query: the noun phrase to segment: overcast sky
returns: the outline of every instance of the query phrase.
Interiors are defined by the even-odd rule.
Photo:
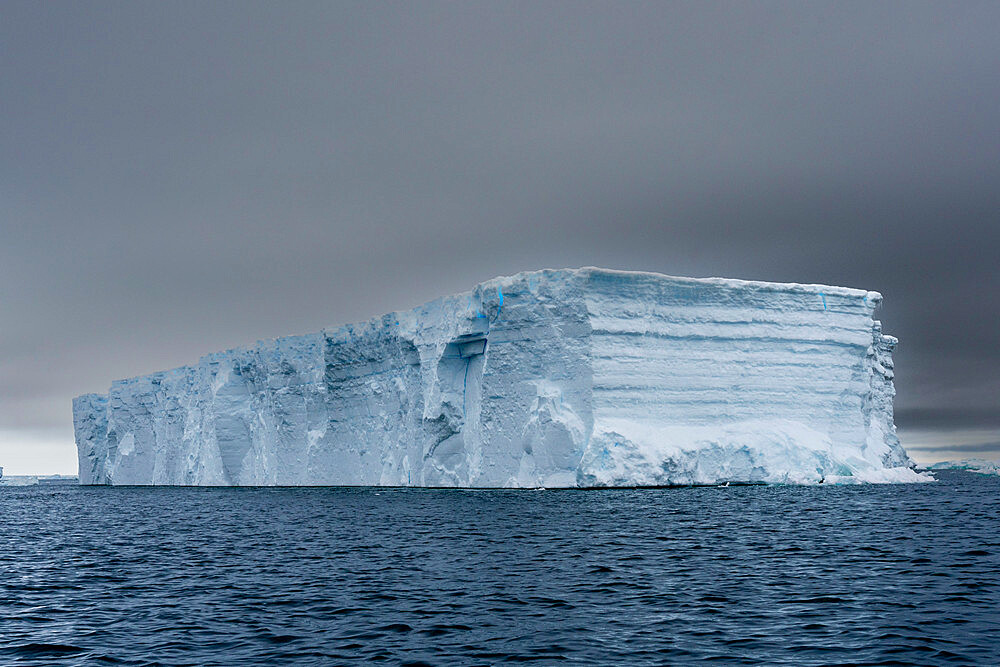
[[[10,472],[76,472],[70,401],[78,393],[107,391],[111,381],[193,362],[204,353],[407,308],[489,278],[528,269],[590,265],[678,274],[837,284],[882,291],[885,332],[897,335],[897,421],[922,461],[947,454],[996,455],[1000,445],[1000,269],[1000,2],[679,3],[345,3],[7,2],[0,6],[0,463]]]

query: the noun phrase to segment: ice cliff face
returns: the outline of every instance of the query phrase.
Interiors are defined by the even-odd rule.
[[[491,487],[540,487],[701,484],[726,482],[921,481],[895,435],[891,352],[896,340],[883,334],[872,314],[882,298],[877,293],[836,287],[688,278],[587,268],[525,273],[484,282],[471,291],[369,321],[209,355],[195,365],[113,383],[108,396],[86,395],[73,400],[82,484],[267,485],[389,485]]]

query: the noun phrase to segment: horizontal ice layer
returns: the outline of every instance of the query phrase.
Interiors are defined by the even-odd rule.
[[[524,273],[479,284],[474,290],[369,321],[209,355],[195,365],[113,383],[108,396],[84,395],[73,402],[82,484],[270,485],[392,485],[488,487],[619,486],[764,482],[921,481],[896,436],[892,416],[892,339],[872,316],[882,297],[876,293],[838,287],[689,278],[588,268]]]

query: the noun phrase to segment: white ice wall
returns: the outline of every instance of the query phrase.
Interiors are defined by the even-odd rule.
[[[878,293],[844,288],[722,280],[668,279],[654,274],[590,273],[586,299],[592,325],[595,425],[583,467],[587,482],[607,485],[709,483],[720,480],[812,482],[843,476],[865,477],[885,468],[913,465],[899,446],[892,423],[891,374],[880,363],[890,366],[893,340],[883,336],[872,316],[882,297]]]
[[[108,396],[86,395],[73,401],[82,484],[560,486],[710,483],[718,481],[810,481],[850,479],[910,479],[909,461],[895,437],[892,421],[891,340],[871,318],[880,295],[844,288],[677,278],[653,274],[584,269],[525,273],[485,282],[473,290],[363,323],[205,356],[196,365],[114,383]]]

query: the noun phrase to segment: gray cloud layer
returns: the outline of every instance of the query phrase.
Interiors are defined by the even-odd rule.
[[[982,443],[973,443],[947,446],[949,451],[969,453],[992,453],[1000,451],[1000,442],[986,442]],[[927,445],[911,445],[908,449],[916,452],[931,451],[940,451],[939,446]]]
[[[1000,125],[1000,5],[993,3],[485,3],[359,4],[325,3],[5,3],[0,37],[0,429],[68,428],[72,395],[105,390],[111,380],[186,363],[209,351],[371,316],[466,288],[481,280],[531,268],[594,265],[692,275],[843,284],[883,291],[885,330],[902,338],[897,359],[900,416],[963,415],[962,424],[993,420],[1000,404],[997,296],[1000,283]]]

